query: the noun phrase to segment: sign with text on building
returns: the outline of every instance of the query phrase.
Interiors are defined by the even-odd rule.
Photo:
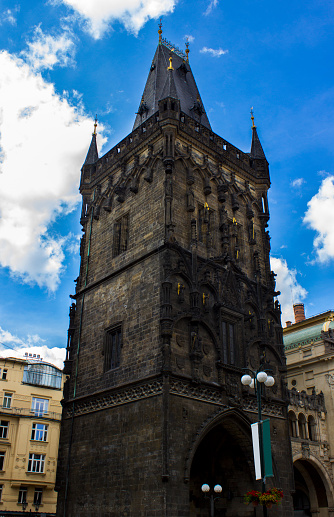
[[[252,424],[251,425],[253,448],[254,458],[255,472],[257,480],[262,479],[265,477],[273,477],[272,462],[271,446],[270,433],[270,420],[266,418],[266,420]],[[261,451],[262,449],[263,467],[264,472],[262,474],[261,463]]]

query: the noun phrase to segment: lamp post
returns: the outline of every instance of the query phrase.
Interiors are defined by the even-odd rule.
[[[209,495],[208,495],[210,491],[211,490],[209,485],[207,484],[203,484],[201,488],[202,492],[204,493],[204,497],[209,499],[210,501],[210,517],[214,517],[214,506],[215,500],[219,499],[220,497],[221,496],[217,494],[221,494],[222,490],[222,486],[218,484],[214,486],[213,491],[214,492]],[[216,494],[216,496],[213,495]]]
[[[259,428],[259,435],[260,457],[261,470],[262,490],[263,494],[266,490],[266,478],[264,460],[263,438],[262,425],[262,410],[261,406],[262,388],[263,384],[268,387],[272,387],[275,383],[275,379],[264,371],[262,361],[258,369],[259,370],[254,371],[250,369],[244,369],[250,373],[242,376],[241,382],[244,386],[248,386],[254,389],[257,397],[258,416]],[[265,505],[263,505],[263,511],[264,517],[267,517],[267,509]]]

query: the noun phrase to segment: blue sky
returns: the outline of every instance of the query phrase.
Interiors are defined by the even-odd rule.
[[[304,301],[307,317],[333,308],[334,214],[334,76],[333,68],[334,32],[334,4],[328,0],[264,1],[203,0],[198,2],[167,0],[50,0],[0,1],[0,341],[24,354],[27,348],[60,365],[66,340],[69,307],[79,266],[78,259],[80,199],[78,193],[80,170],[90,142],[94,116],[98,114],[100,155],[105,153],[130,132],[158,40],[158,19],[163,17],[163,36],[182,49],[188,36],[190,44],[190,63],[213,130],[243,151],[249,152],[251,139],[250,107],[254,107],[255,123],[270,166],[272,186],[270,194],[272,260],[283,310],[282,322],[292,318],[292,302]]]

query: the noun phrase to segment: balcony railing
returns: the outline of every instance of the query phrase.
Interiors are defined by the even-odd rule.
[[[0,407],[0,415],[8,415],[25,417],[34,418],[34,419],[39,418],[43,419],[56,420],[61,421],[61,413],[52,412],[48,411],[47,412],[39,411],[35,411],[28,408],[10,407],[12,408]]]

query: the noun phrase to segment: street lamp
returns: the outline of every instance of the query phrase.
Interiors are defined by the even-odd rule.
[[[210,501],[210,517],[214,517],[214,506],[215,500],[219,499],[220,497],[221,496],[217,494],[221,494],[222,490],[222,486],[218,484],[214,486],[213,491],[215,492],[208,495],[210,491],[210,486],[207,484],[203,484],[201,488],[202,492],[204,493],[204,497],[209,499]],[[214,496],[214,493],[218,495]]]
[[[253,389],[255,389],[255,393],[257,397],[258,416],[259,428],[259,435],[260,457],[261,472],[262,486],[262,493],[266,492],[266,477],[264,465],[263,435],[262,426],[262,410],[261,406],[262,388],[263,384],[268,387],[272,387],[275,383],[275,380],[273,376],[267,374],[267,373],[263,368],[263,364],[262,361],[258,370],[254,371],[250,369],[243,369],[249,372],[249,374],[246,374],[241,377],[241,382],[244,386],[248,386]],[[265,505],[263,505],[263,511],[264,517],[268,516],[267,515],[267,509]]]

